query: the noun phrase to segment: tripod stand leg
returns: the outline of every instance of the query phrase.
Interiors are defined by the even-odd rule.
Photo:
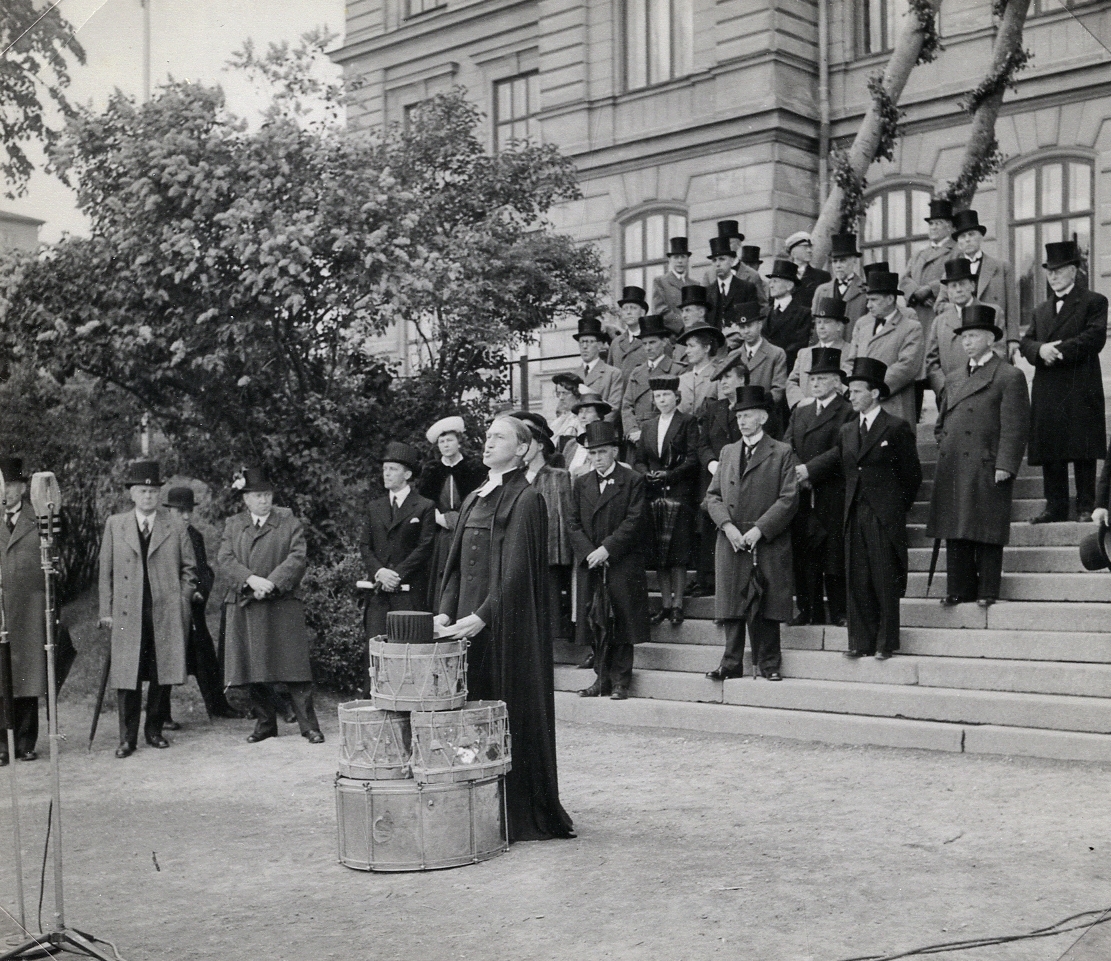
[[[25,899],[24,894],[19,803],[19,794],[17,784],[15,763],[16,759],[14,731],[10,728],[6,732],[10,771],[9,773],[11,792],[13,831],[14,860],[16,880],[16,894],[21,928],[26,931]]]
[[[87,936],[73,929],[69,929],[41,935],[38,939],[30,940],[16,948],[0,955],[0,961],[20,961],[53,957],[62,952],[98,959],[98,961],[123,961],[112,945],[113,954],[109,955],[103,951]]]

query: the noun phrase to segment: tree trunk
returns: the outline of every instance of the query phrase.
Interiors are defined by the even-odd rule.
[[[913,7],[910,7],[883,75],[883,86],[891,100],[897,104],[922,51],[925,34]],[[880,113],[874,100],[869,105],[849,153],[849,160],[853,175],[861,181],[875,157],[882,131]],[[814,264],[821,264],[826,261],[830,247],[830,235],[840,229],[842,190],[836,183],[831,183],[831,189],[812,232]],[[943,0],[929,0],[935,18]]]

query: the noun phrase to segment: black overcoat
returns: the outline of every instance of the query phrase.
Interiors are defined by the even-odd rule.
[[[436,535],[435,504],[411,488],[396,516],[392,518],[389,494],[369,502],[361,534],[359,546],[368,580],[373,580],[377,571],[383,568],[394,571],[401,579],[402,588],[408,584],[408,589],[389,592],[380,589],[364,596],[364,626],[371,637],[386,632],[386,613],[391,610],[428,610],[428,580],[434,540]]]
[[[1055,461],[1096,460],[1102,457],[1106,448],[1104,392],[1099,354],[1106,341],[1108,306],[1107,297],[1077,286],[1066,297],[1059,314],[1052,299],[1038,306],[1032,322],[1020,344],[1021,353],[1035,368],[1031,397],[1031,428],[1028,461],[1033,466]],[[1065,358],[1048,366],[1038,353],[1042,344],[1060,340],[1057,346]]]
[[[722,399],[707,399],[697,413],[699,428],[699,460],[702,466],[698,495],[700,504],[713,477],[708,468],[711,463],[719,462],[722,449],[728,444],[737,442],[742,438],[735,414],[731,411],[731,401]]]
[[[11,532],[0,517],[0,571],[2,575],[3,597],[12,661],[14,696],[18,698],[45,696],[47,689],[47,676],[45,650],[45,582],[41,562],[41,552],[37,521],[29,498],[24,496],[18,520]]]
[[[662,471],[664,476],[659,485],[648,484],[655,495],[673,498],[694,509],[697,504],[699,466],[698,455],[698,426],[695,416],[676,411],[665,435],[662,458],[659,452],[658,428],[660,417],[656,417],[646,425],[637,444],[634,467],[640,474]]]
[[[441,583],[444,568],[451,545],[460,508],[466,497],[485,481],[487,470],[480,460],[464,455],[461,461],[449,467],[438,457],[424,466],[416,486],[419,493],[433,502],[434,506],[446,518],[447,528],[437,524],[430,563],[427,604],[426,610],[438,610]],[[454,482],[453,509],[441,495],[450,476]]]
[[[792,412],[785,441],[790,444],[798,460],[808,471],[808,487],[800,487],[800,513],[809,514],[825,532],[833,530],[843,523],[845,485],[838,452],[838,446],[841,427],[856,416],[850,403],[840,394],[836,394],[819,415],[816,403],[798,404]]]
[[[758,295],[756,285],[731,273],[730,282],[725,297],[722,297],[717,278],[705,284],[709,307],[706,317],[707,323],[719,329],[727,328],[736,324],[739,317],[739,309],[741,305],[758,301]]]
[[[774,300],[770,306],[764,329],[764,336],[771,343],[779,347],[785,352],[787,372],[793,370],[798,351],[810,343],[813,325],[810,307],[796,291],[785,311],[776,310]]]

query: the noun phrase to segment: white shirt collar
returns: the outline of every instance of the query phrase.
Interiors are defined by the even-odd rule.
[[[600,480],[606,480],[611,479],[617,465],[616,459],[605,473],[595,471],[597,472]]]
[[[788,307],[792,300],[792,295],[790,293],[774,299],[774,303],[777,308],[781,310],[785,310]]]
[[[971,263],[975,263],[981,260],[983,255],[982,250],[974,255],[968,258]]]
[[[761,338],[753,345],[743,344],[743,347],[750,358],[759,350],[763,343],[762,335]]]
[[[387,492],[391,500],[395,501],[398,507],[403,505],[410,492],[411,488],[408,483],[399,490],[395,492]]]
[[[882,408],[879,404],[868,413],[861,415],[860,419],[865,423],[869,430],[871,429]]]
[[[746,437],[742,436],[742,441],[748,449],[754,448],[762,439],[764,435],[764,431],[761,429],[756,434],[751,437]]]
[[[655,360],[648,360],[647,363],[650,370],[655,370],[659,366],[663,359],[667,355],[662,355]]]
[[[137,522],[141,528],[146,521],[153,528],[156,512],[152,512],[147,515],[142,514],[137,507],[134,512]]]
[[[270,515],[268,512],[266,515],[258,515],[252,512],[251,511],[252,522],[253,526],[259,526],[264,523]]]
[[[477,491],[478,496],[484,498],[503,484],[505,474],[511,472],[512,468],[508,471],[500,472],[490,471],[487,481]]]
[[[588,363],[584,363],[584,368],[588,373],[592,372],[594,368],[600,361],[600,357]]]
[[[453,459],[449,460],[443,457],[440,458],[442,465],[449,467],[453,467],[462,461],[463,457],[462,453],[457,453]]]
[[[1054,297],[1057,299],[1062,299],[1068,296],[1072,292],[1075,287],[1075,282],[1066,289],[1066,290],[1059,294],[1054,293]]]
[[[820,412],[831,403],[835,395],[832,395],[824,400],[815,398],[816,410]]]
[[[986,365],[994,354],[994,351],[989,347],[985,353],[978,358],[974,359],[970,359],[970,367],[974,368],[978,368]]]

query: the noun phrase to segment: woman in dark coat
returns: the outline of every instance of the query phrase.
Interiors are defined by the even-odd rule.
[[[436,504],[436,535],[429,567],[428,592],[428,610],[438,611],[442,575],[462,502],[475,488],[485,480],[486,470],[481,462],[462,453],[461,448],[465,427],[462,417],[450,416],[437,421],[426,433],[426,440],[437,448],[438,456],[422,469],[417,487],[419,493]]]
[[[495,419],[488,431],[483,458],[491,477],[464,501],[447,561],[437,624],[449,627],[448,635],[472,639],[468,655],[468,693],[471,700],[492,699],[505,701],[513,745],[513,765],[505,780],[509,842],[573,836],[571,820],[559,802],[556,758],[552,644],[549,634],[547,509],[542,495],[529,484],[522,464],[531,442],[530,429],[521,421],[508,416]]]
[[[635,469],[645,475],[652,525],[655,561],[663,608],[650,620],[657,624],[668,618],[676,626],[683,622],[683,600],[686,584],[686,573],[692,547],[698,489],[698,425],[695,416],[679,412],[679,377],[649,379],[657,414],[643,429],[636,448]]]

